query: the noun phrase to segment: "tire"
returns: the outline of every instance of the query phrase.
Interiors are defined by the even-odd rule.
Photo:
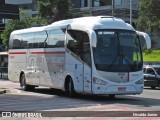
[[[55,94],[58,93],[57,89],[51,88],[50,89],[51,93]]]
[[[27,85],[26,82],[25,74],[22,74],[20,78],[20,86],[23,91],[31,91],[35,89],[35,86],[31,85]]]
[[[113,95],[112,93],[110,96],[109,94],[109,99],[114,99],[115,97],[114,93]]]
[[[151,86],[151,89],[155,89],[155,86]]]
[[[69,78],[69,82],[67,82],[66,92],[68,96],[73,97],[77,96],[76,95],[76,93],[74,89],[74,85],[72,80],[73,79]]]

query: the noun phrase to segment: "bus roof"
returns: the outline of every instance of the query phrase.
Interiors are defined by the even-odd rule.
[[[25,29],[17,30],[13,31],[12,34],[18,34],[23,33],[36,32],[40,31],[53,29],[60,28],[77,29],[77,30],[94,29],[92,30],[99,29],[119,29],[134,30],[134,28],[130,25],[129,25],[122,20],[121,19],[110,16],[92,16],[90,17],[85,17],[70,19],[58,21],[51,24],[51,25],[39,27],[34,27]]]

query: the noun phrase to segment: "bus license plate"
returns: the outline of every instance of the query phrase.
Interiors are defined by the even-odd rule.
[[[118,91],[126,91],[126,88],[124,87],[120,87],[119,86]]]

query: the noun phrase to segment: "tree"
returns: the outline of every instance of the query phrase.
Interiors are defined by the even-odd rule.
[[[1,37],[3,40],[2,42],[6,49],[7,49],[9,44],[8,45],[9,41],[9,38],[12,31],[21,29],[28,28],[34,26],[40,26],[45,25],[47,24],[46,20],[39,17],[34,17],[34,18],[27,16],[24,12],[26,12],[22,10],[23,12],[25,14],[21,15],[23,16],[23,19],[21,20],[10,20],[12,19],[8,20],[8,22],[9,26],[5,28],[5,29],[1,35]]]
[[[160,35],[160,14],[159,16],[160,8],[160,0],[140,0],[139,7],[139,16],[137,22],[137,28],[140,30],[148,32],[154,34]]]
[[[45,0],[47,1],[42,0],[38,0],[39,12],[41,16],[42,17],[46,19],[49,19],[47,20],[51,23],[55,21],[66,19],[70,17],[71,17],[71,11],[70,13],[71,6],[72,8],[71,1],[69,0]]]

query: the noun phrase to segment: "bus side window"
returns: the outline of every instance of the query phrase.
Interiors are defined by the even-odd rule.
[[[13,49],[20,49],[21,47],[21,39],[22,35],[20,34],[16,34],[18,35],[14,35],[13,45]]]
[[[83,47],[83,39],[84,41],[83,36],[83,32],[82,31],[72,30],[68,30],[67,33],[67,40],[68,40],[67,44],[67,48],[73,52],[75,54],[80,57],[83,57],[81,55]]]
[[[34,34],[32,33],[25,33],[27,34],[23,34],[22,38],[24,45],[23,44],[24,48],[33,48]]]
[[[68,30],[67,33],[67,39],[68,43],[67,44],[67,48],[70,50],[75,54],[81,58],[84,62],[90,66],[91,66],[91,60],[90,49],[89,38],[88,34],[82,31],[74,30]]]
[[[91,53],[90,48],[89,37],[87,33],[84,33],[84,37],[83,48],[83,61],[90,66],[91,66]]]
[[[13,48],[15,49],[19,49],[21,43],[20,40],[16,39],[14,39],[13,42]]]
[[[47,35],[45,31],[40,31],[42,32],[36,32],[35,35],[35,40],[33,44],[33,48],[42,48],[46,47],[45,40],[46,42],[47,36]]]
[[[65,33],[64,34],[63,30],[59,29],[52,29],[54,30],[50,30],[49,33],[49,39],[47,44],[49,45],[46,47],[51,48],[57,48],[64,47]]]
[[[27,41],[23,41],[22,39],[21,43],[21,47],[22,49],[27,48]]]

